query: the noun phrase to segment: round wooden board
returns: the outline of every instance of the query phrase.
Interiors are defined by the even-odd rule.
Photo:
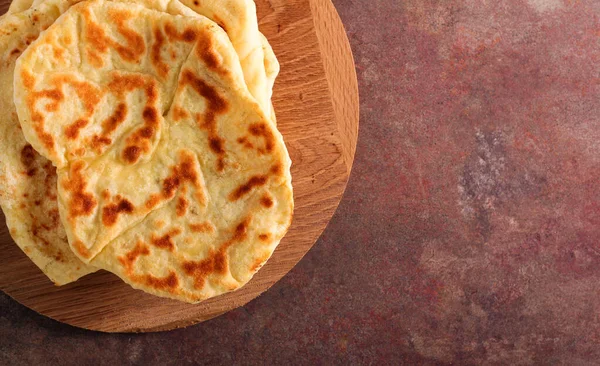
[[[265,291],[289,271],[313,245],[327,225],[342,197],[353,161],[358,131],[358,91],[353,59],[344,29],[330,0],[256,0],[260,28],[270,41],[281,64],[281,72],[275,87],[273,101],[277,116],[278,126],[284,137],[293,162],[292,171],[296,210],[292,226],[269,261],[246,286],[239,290],[193,305],[156,297],[134,290],[112,274],[102,271],[85,277],[74,283],[60,287],[54,286],[14,243],[8,233],[2,215],[0,232],[0,288],[20,303],[48,317],[82,328],[107,332],[144,332],[174,329],[210,319],[245,304]],[[4,13],[11,1],[0,0],[0,13]]]

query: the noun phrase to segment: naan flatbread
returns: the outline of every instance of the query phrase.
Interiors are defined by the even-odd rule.
[[[72,250],[85,262],[115,273],[132,286],[156,295],[194,302],[242,287],[269,258],[291,223],[293,207],[289,157],[280,133],[247,88],[239,59],[226,33],[212,21],[201,17],[177,17],[132,4],[101,1],[89,1],[73,6],[31,45],[18,60],[15,72],[15,102],[24,134],[33,147],[57,166],[59,207]]]
[[[3,31],[2,44],[7,51],[10,47],[11,52],[5,52],[5,62],[9,67],[2,76],[5,94],[0,96],[3,100],[5,115],[12,115],[4,118],[0,112],[0,126],[5,132],[0,139],[5,141],[4,145],[12,147],[0,155],[0,172],[5,172],[0,179],[0,204],[4,209],[13,238],[34,262],[57,286],[71,282],[88,273],[95,271],[93,267],[82,263],[70,252],[63,227],[58,218],[55,187],[56,177],[55,169],[49,161],[39,155],[24,139],[19,129],[12,103],[12,70],[15,60],[29,43],[37,37],[41,30],[49,26],[56,18],[79,0],[35,0],[14,0],[4,17],[9,19],[0,21],[0,27],[11,31]],[[262,100],[270,100],[274,81],[279,71],[279,64],[266,38],[260,34],[260,41],[263,46],[265,74],[268,87],[265,94],[258,96]],[[147,6],[189,16],[194,14],[176,1],[137,1]],[[249,22],[242,23],[225,16],[230,31],[242,26],[252,26]],[[211,4],[214,9],[208,12],[219,14],[232,12],[224,9],[223,4]],[[233,12],[247,11],[243,7],[231,2],[234,8]],[[252,70],[256,67],[246,61],[245,66]],[[258,28],[249,30],[247,34],[255,34]],[[275,115],[271,107],[271,119],[275,122]],[[257,86],[248,88],[257,91]],[[233,34],[241,34],[238,30]],[[23,161],[28,161],[29,167]]]

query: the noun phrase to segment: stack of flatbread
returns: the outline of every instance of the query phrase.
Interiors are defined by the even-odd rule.
[[[0,21],[1,66],[0,75],[0,204],[15,243],[56,285],[64,285],[100,269],[110,271],[135,288],[156,295],[194,303],[242,287],[270,257],[291,223],[293,206],[289,156],[276,125],[270,95],[280,67],[269,44],[258,28],[255,5],[252,0],[16,0]]]

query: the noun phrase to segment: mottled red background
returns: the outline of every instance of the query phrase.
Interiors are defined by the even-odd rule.
[[[355,54],[361,97],[361,127],[355,166],[343,202],[322,238],[292,272],[259,299],[220,318],[182,330],[148,335],[107,335],[83,331],[45,319],[0,294],[0,364],[62,363],[127,363],[186,364],[194,361],[230,364],[391,364],[539,364],[594,365],[600,358],[600,67],[600,0],[335,0]]]

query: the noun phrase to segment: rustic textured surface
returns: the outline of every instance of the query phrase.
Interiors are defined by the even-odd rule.
[[[136,336],[95,334],[74,329],[39,316],[1,295],[0,300],[0,362],[37,361],[176,362],[192,361],[249,364],[322,361],[372,363],[400,360],[413,363],[438,364],[453,363],[593,365],[600,357],[600,145],[599,97],[600,3],[594,0],[475,1],[393,0],[336,0],[336,5],[347,28],[357,63],[361,95],[361,129],[353,173],[344,200],[323,237],[295,269],[269,291],[246,306],[201,325],[167,333]]]

